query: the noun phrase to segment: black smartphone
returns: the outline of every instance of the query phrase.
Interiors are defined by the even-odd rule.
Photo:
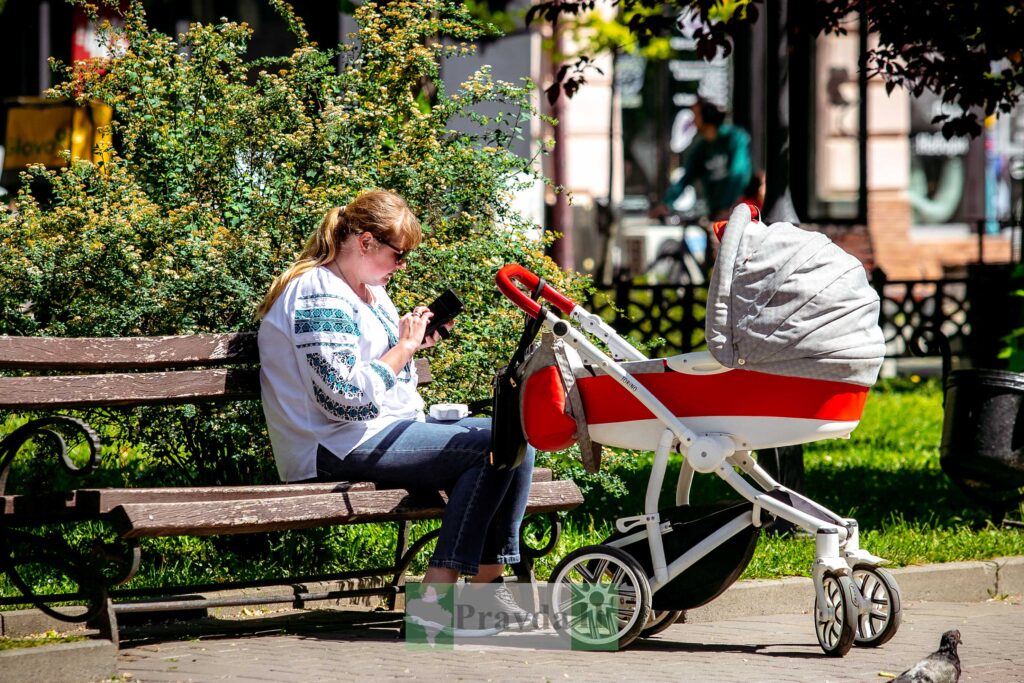
[[[427,326],[424,339],[430,338],[436,332],[440,331],[442,339],[447,337],[447,330],[442,327],[464,310],[464,305],[456,291],[449,288],[427,307],[434,314]]]

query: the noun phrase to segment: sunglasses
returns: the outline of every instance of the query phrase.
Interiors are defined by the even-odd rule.
[[[402,250],[389,243],[388,241],[373,235],[373,237],[377,242],[389,248],[393,251],[396,264],[404,263],[409,253],[409,250]]]

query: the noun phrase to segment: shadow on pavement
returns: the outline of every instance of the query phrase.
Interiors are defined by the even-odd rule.
[[[182,640],[211,640],[249,636],[255,637],[274,634],[283,635],[328,636],[332,639],[399,641],[403,614],[398,612],[339,609],[314,609],[306,611],[294,611],[227,618],[207,617],[184,620],[162,620],[124,626],[121,631],[121,649],[163,642]]]
[[[292,635],[329,641],[376,642],[402,644],[403,612],[319,608],[306,611],[295,611],[230,618],[206,617],[195,619],[152,622],[122,627],[121,649],[176,641],[191,640],[214,641],[220,639],[277,635]],[[763,645],[688,642],[673,639],[670,632],[651,639],[640,639],[630,644],[629,651],[659,653],[731,653],[795,659],[819,659],[823,656],[812,643],[775,643]],[[548,649],[542,633],[509,634],[498,639],[487,639],[480,644],[487,647],[538,649]],[[473,645],[472,639],[460,640],[460,645]],[[547,638],[556,637],[552,631]],[[563,645],[551,649],[563,649]]]
[[[716,643],[708,644],[672,640],[670,633],[667,637],[663,635],[655,639],[639,639],[630,645],[630,650],[657,652],[723,653],[735,653],[774,657],[781,657],[799,659],[819,659],[825,656],[817,647],[816,643],[774,643],[767,645],[753,645]],[[809,652],[804,649],[813,646],[814,650]],[[800,650],[780,649],[781,648],[801,648]]]

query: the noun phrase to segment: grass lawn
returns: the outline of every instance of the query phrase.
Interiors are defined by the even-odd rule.
[[[61,643],[65,643],[82,641],[87,638],[82,635],[73,635],[55,632],[51,630],[44,633],[17,638],[4,636],[0,636],[0,651],[9,650]]]

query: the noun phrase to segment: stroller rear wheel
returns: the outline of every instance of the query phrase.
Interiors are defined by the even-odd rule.
[[[855,645],[876,648],[889,641],[898,630],[901,620],[901,600],[899,587],[890,572],[884,569],[864,564],[858,564],[853,567],[852,576],[855,585],[867,603],[867,610],[859,615]]]
[[[684,613],[682,610],[652,610],[645,626],[640,632],[639,637],[644,638],[650,638],[662,632],[675,623]]]
[[[851,578],[828,571],[821,577],[826,601],[824,606],[819,605],[816,597],[814,614],[816,636],[821,647],[828,656],[842,657],[850,650],[856,637],[859,612],[854,603],[853,593],[856,589]],[[820,618],[818,614],[823,607],[827,616]]]
[[[551,602],[556,630],[570,641],[573,649],[588,650],[612,650],[625,647],[638,637],[648,622],[651,613],[652,593],[646,572],[634,558],[624,551],[610,546],[595,545],[579,548],[568,555],[553,569]]]

